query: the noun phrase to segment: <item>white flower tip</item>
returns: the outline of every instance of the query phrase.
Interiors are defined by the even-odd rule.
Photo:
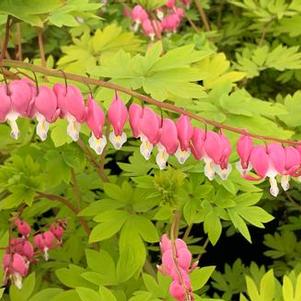
[[[147,140],[140,139],[142,140],[142,142],[140,146],[140,151],[143,157],[147,160],[149,160],[150,159],[153,148],[153,145]]]
[[[101,155],[102,154],[105,147],[107,143],[107,140],[105,136],[103,135],[101,138],[97,139],[94,135],[93,133],[92,133],[90,138],[89,138],[88,142],[91,148],[99,155]]]
[[[119,150],[127,140],[127,137],[125,133],[123,132],[120,137],[120,135],[116,136],[114,132],[111,132],[109,135],[109,139],[112,144],[116,150]]]
[[[212,166],[212,162],[208,162],[208,160],[205,164],[204,171],[205,176],[211,181],[213,180],[215,175],[215,171],[213,167]]]
[[[22,277],[19,273],[14,273],[13,282],[18,289],[21,290],[23,286]]]
[[[279,190],[277,182],[275,178],[273,177],[272,176],[269,180],[271,186],[270,188],[270,192],[272,196],[277,197],[279,193]]]
[[[76,118],[67,118],[68,122],[67,130],[67,134],[69,135],[72,140],[76,142],[79,138],[80,127],[80,123],[79,123],[74,119]]]
[[[158,153],[156,157],[156,162],[160,170],[162,170],[166,168],[166,164],[169,156],[167,152],[163,148],[159,148]]]
[[[285,192],[286,191],[289,190],[290,186],[289,181],[290,177],[286,175],[284,176],[282,176],[281,179],[281,186]]]
[[[190,155],[190,150],[184,150],[183,152],[179,146],[175,154],[175,155],[177,159],[180,164],[184,164]]]

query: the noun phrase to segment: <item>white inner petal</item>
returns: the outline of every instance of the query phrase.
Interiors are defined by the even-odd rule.
[[[290,177],[289,175],[283,175],[281,178],[281,186],[285,192],[286,191],[289,189],[290,185],[289,183]]]
[[[114,132],[114,131],[109,134],[109,139],[112,144],[113,145],[115,149],[119,150],[127,140],[127,138],[126,133],[123,132],[121,136],[116,136]]]
[[[44,249],[44,257],[45,261],[48,261],[49,257],[48,250],[49,250],[46,246]]]
[[[242,175],[246,175],[250,170],[251,172],[252,166],[250,162],[249,161],[248,166],[245,170],[242,166],[241,163],[241,161],[239,161],[235,163],[236,168],[239,172]]]
[[[214,167],[216,172],[220,177],[222,180],[226,180],[231,172],[232,170],[232,165],[230,164],[229,163],[226,169],[222,169],[220,166],[215,164]]]
[[[211,158],[205,157],[204,158],[205,165],[204,168],[204,173],[207,178],[211,181],[214,179],[215,173],[214,164],[213,160],[209,159]]]
[[[153,144],[150,143],[147,139],[143,139],[141,138],[142,143],[141,143],[140,147],[140,151],[143,156],[146,160],[149,160],[153,149]]]
[[[88,141],[89,144],[92,149],[99,155],[101,155],[107,143],[107,140],[105,136],[104,135],[100,138],[98,139],[95,137],[93,133],[92,133]]]
[[[22,277],[19,273],[15,272],[13,275],[13,281],[15,285],[18,289],[22,289],[23,286],[22,281]]]
[[[159,145],[158,148],[158,152],[156,158],[156,162],[161,171],[162,170],[166,168],[166,164],[169,157],[169,155],[166,151],[166,150],[163,146]]]
[[[187,160],[191,153],[190,149],[182,151],[180,147],[181,146],[179,146],[175,154],[175,155],[177,159],[180,164],[184,164],[186,160]]]
[[[49,128],[49,124],[46,120],[44,116],[39,113],[37,113],[36,116],[36,118],[38,122],[36,129],[36,132],[39,137],[42,141],[45,141],[47,138],[47,136]]]
[[[18,127],[17,122],[16,122],[19,116],[19,114],[15,112],[11,112],[6,116],[7,121],[11,128],[11,133],[10,133],[12,138],[14,139],[18,139],[20,134],[19,128]]]
[[[73,141],[77,141],[79,138],[79,134],[81,125],[76,120],[72,115],[68,114],[66,117],[68,122],[67,130],[67,134],[70,136]]]
[[[279,190],[276,178],[275,177],[271,177],[269,178],[270,186],[270,191],[271,195],[275,197],[279,194]]]

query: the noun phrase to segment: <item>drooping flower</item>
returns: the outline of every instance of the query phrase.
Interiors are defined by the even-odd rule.
[[[193,133],[193,135],[191,139],[191,151],[196,160],[200,160],[203,158],[204,154],[204,146],[206,135],[205,131],[202,130],[198,128],[194,128]]]
[[[191,0],[181,0],[181,1],[186,7],[188,10],[190,8],[190,4]]]
[[[5,282],[9,278],[11,278],[13,283],[15,284],[17,288],[21,289],[22,287],[22,279],[26,276],[27,276],[29,269],[29,264],[25,259],[24,257],[17,253],[13,254],[6,253],[3,258],[3,261],[2,261],[5,278]]]
[[[297,149],[292,146],[289,146],[284,148],[285,157],[285,161],[284,170],[281,177],[281,185],[284,191],[287,191],[289,188],[289,181],[291,176],[296,176],[299,169],[300,171],[301,161],[301,156]]]
[[[47,139],[47,135],[49,128],[49,124],[55,122],[58,117],[59,117],[60,111],[58,107],[58,102],[57,97],[53,90],[46,86],[40,86],[37,91],[37,95],[35,96],[34,107],[35,116],[38,122],[37,129],[36,127],[36,132],[39,137],[43,141]]]
[[[27,261],[32,261],[34,256],[34,249],[30,241],[26,240],[28,239],[17,237],[19,238],[14,238],[10,240],[10,244],[9,248],[8,248],[11,253],[17,253],[26,258]]]
[[[166,166],[167,161],[170,155],[173,155],[177,151],[179,143],[178,141],[178,137],[177,128],[173,120],[167,118],[163,118],[162,125],[160,131],[160,138],[157,146],[158,150],[158,152],[156,158],[156,162],[159,167],[162,171]]]
[[[140,136],[140,132],[139,123],[141,118],[143,114],[143,108],[139,105],[134,103],[130,105],[129,110],[129,121],[132,131],[133,135],[135,138],[139,138]]]
[[[179,146],[175,154],[175,155],[178,160],[180,164],[184,164],[185,162],[188,158],[191,152],[190,147],[190,142],[193,135],[193,128],[191,124],[190,120],[188,116],[182,114],[176,123],[177,130],[179,143]]]
[[[55,237],[60,243],[62,242],[62,238],[64,234],[64,228],[59,224],[61,223],[55,223],[50,226],[50,230]]]
[[[31,117],[34,101],[34,87],[29,80],[25,79],[13,80],[9,85],[8,91],[9,95],[8,95],[11,101],[11,107],[9,113],[6,115],[6,119],[9,124],[11,128],[11,135],[14,139],[18,139],[19,135],[19,129],[17,124],[17,120],[20,116],[23,117]],[[7,98],[6,101],[5,99],[7,109]]]
[[[140,24],[141,24],[146,20],[149,18],[147,13],[144,8],[140,5],[137,5],[132,9],[131,13],[131,17],[134,22],[135,22],[134,29],[135,33],[138,29]]]
[[[160,136],[159,130],[160,128],[160,121],[158,117],[154,112],[154,111],[148,108],[143,108],[142,116],[141,117],[139,121],[140,138],[141,140],[140,151],[143,156],[147,161],[150,157],[154,146],[155,145],[159,142]]]
[[[266,146],[267,147],[261,146],[255,146],[251,152],[250,161],[254,170],[258,176],[257,178],[250,176],[245,176],[246,179],[253,180],[259,180],[263,179],[268,176],[270,184],[270,193],[275,197],[279,194],[279,189],[277,183],[276,176],[283,173],[284,171],[285,157],[285,153],[283,147],[279,144],[274,143]]]
[[[176,13],[175,13],[168,15],[163,18],[162,23],[162,29],[167,32],[176,33],[181,21],[181,17]]]
[[[8,114],[11,110],[11,101],[8,89],[9,88],[5,85],[1,84],[0,87],[0,100],[1,98],[0,107],[0,123],[4,122],[7,120],[7,116]]]
[[[128,118],[128,113],[127,109],[125,105],[116,93],[116,94],[108,110],[108,119],[110,123],[111,123],[113,127],[113,131],[110,133],[109,138],[110,141],[113,145],[115,149],[119,150],[126,141],[127,141],[127,137],[125,132],[123,130],[125,124]]]
[[[252,168],[250,161],[250,157],[253,147],[253,143],[251,138],[247,135],[242,135],[238,140],[236,149],[238,154],[240,158],[240,162],[237,162],[236,166],[238,170],[242,175],[246,175]]]
[[[20,234],[24,237],[28,237],[30,235],[31,229],[30,225],[25,221],[24,220],[20,220],[18,217],[15,221],[15,225],[17,226],[17,229],[19,233]]]
[[[87,111],[86,122],[88,126],[91,130],[92,131],[91,136],[89,139],[89,144],[91,148],[95,150],[96,153],[100,155],[103,151],[105,146],[106,146],[107,142],[106,136],[102,132],[105,121],[105,115],[101,108],[98,105],[91,95],[89,95],[87,105]]]
[[[143,31],[145,35],[149,37],[152,40],[150,41],[154,41],[154,39],[156,35],[155,28],[153,26],[152,21],[151,23],[150,19],[147,19],[143,21],[142,26]]]
[[[57,96],[58,104],[60,111],[60,115],[68,121],[67,132],[73,141],[77,141],[79,139],[79,135],[81,123],[85,122],[86,115],[86,111],[83,97],[79,89],[73,85],[69,85],[66,87],[60,83],[56,83],[53,88],[54,91]]]
[[[48,251],[54,247],[55,239],[55,238],[54,234],[50,231],[46,231],[46,232],[39,234],[35,235],[34,238],[34,243],[35,245],[44,255],[45,260],[47,261],[49,257],[48,252]]]
[[[205,165],[204,172],[206,176],[209,180],[213,180],[216,172],[222,180],[226,180],[232,169],[232,167],[229,163],[229,157],[231,153],[231,145],[228,139],[222,133],[218,134],[211,131],[207,131],[205,135],[206,136],[204,144],[204,159]]]

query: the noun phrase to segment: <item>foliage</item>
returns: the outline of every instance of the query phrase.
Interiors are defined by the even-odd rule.
[[[170,157],[168,169],[160,171],[153,156],[146,162],[140,154],[137,140],[131,139],[119,152],[108,146],[101,158],[87,149],[89,130],[83,125],[80,134],[81,140],[75,144],[66,134],[67,123],[62,120],[50,126],[50,138],[43,143],[35,136],[33,122],[23,120],[19,122],[21,137],[16,141],[10,137],[8,124],[0,123],[0,254],[2,258],[9,234],[9,221],[11,216],[20,215],[38,229],[59,219],[66,219],[68,224],[62,247],[53,251],[48,262],[40,261],[25,279],[21,291],[12,285],[0,289],[0,299],[7,301],[100,301],[174,300],[169,293],[170,278],[157,271],[160,237],[169,231],[176,211],[180,212],[179,236],[185,240],[199,266],[191,272],[192,288],[195,300],[286,301],[301,301],[300,184],[293,179],[290,192],[284,192],[276,199],[269,196],[267,183],[245,181],[234,168],[226,182],[216,178],[210,182],[204,175],[204,164],[190,157],[183,166]],[[14,59],[20,59],[20,50],[25,61],[40,65],[44,61],[42,49],[38,46],[38,34],[42,32],[45,52],[45,66],[81,75],[105,80],[150,96],[161,102],[173,104],[201,116],[260,135],[268,135],[284,139],[301,139],[301,50],[301,6],[299,0],[252,0],[193,0],[177,32],[151,42],[142,32],[134,32],[127,11],[138,3],[150,10],[162,7],[166,1],[156,0],[131,1],[55,0],[1,0],[0,5],[0,41],[4,40],[7,15],[11,16],[8,54]],[[229,248],[228,240],[237,237],[254,244],[261,252],[260,265],[255,263],[256,258],[242,253],[235,260],[224,258],[223,248]],[[96,100],[105,110],[109,107],[114,91],[103,87],[89,87],[83,83],[77,83],[86,98],[91,89]],[[37,74],[38,83],[50,85],[61,80]],[[206,32],[199,10],[198,2],[205,11],[211,30]],[[136,98],[124,93],[119,94],[126,104],[139,102]],[[153,107],[155,111],[165,117],[176,118],[176,114]],[[22,68],[12,69],[12,73],[22,72],[33,78],[32,72]],[[227,132],[233,146],[238,134]],[[230,158],[232,164],[238,160],[234,151]],[[218,259],[210,254],[219,249]],[[240,250],[240,243],[229,247]],[[2,280],[3,269],[1,265],[0,276]],[[130,137],[128,124],[125,130]],[[216,129],[208,124],[208,130]]]

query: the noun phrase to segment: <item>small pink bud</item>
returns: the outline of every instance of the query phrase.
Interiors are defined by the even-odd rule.
[[[140,120],[143,114],[143,109],[141,106],[134,103],[130,105],[129,110],[129,120],[133,135],[136,138],[138,138],[140,134],[140,128],[139,126]]]
[[[17,227],[17,229],[19,233],[20,234],[25,237],[28,237],[31,231],[31,228],[28,223],[22,220],[18,219],[16,219],[15,224]]]

